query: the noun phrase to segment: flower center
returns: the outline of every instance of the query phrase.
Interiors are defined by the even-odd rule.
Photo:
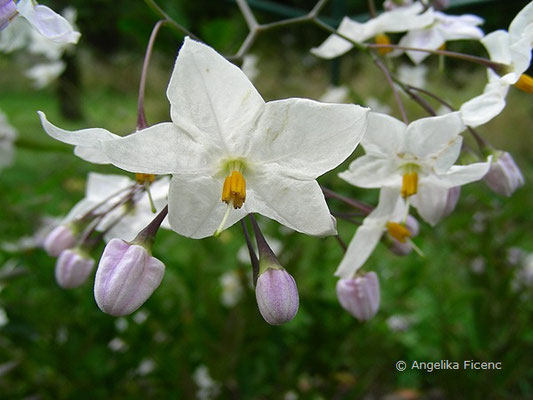
[[[402,182],[401,194],[403,198],[406,198],[417,193],[418,185],[418,175],[417,170],[420,168],[414,164],[408,164],[403,167],[404,172]]]
[[[387,222],[386,227],[389,235],[395,239],[402,243],[406,243],[407,239],[407,238],[411,237],[411,233],[407,228],[407,227],[401,224],[394,222]]]
[[[235,209],[241,208],[246,198],[246,182],[241,172],[237,170],[233,170],[230,175],[227,176],[224,181],[221,200],[227,204],[232,204]]]
[[[526,74],[522,74],[519,79],[514,85],[519,89],[527,93],[533,93],[533,77],[530,76]]]
[[[390,45],[391,43],[389,37],[384,33],[379,33],[379,34],[375,36],[374,40],[376,44],[383,45]],[[382,55],[384,55],[392,51],[392,48],[377,48],[378,52]]]

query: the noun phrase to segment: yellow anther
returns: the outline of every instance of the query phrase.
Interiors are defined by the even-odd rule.
[[[152,174],[136,173],[135,174],[135,178],[136,180],[139,184],[150,183],[154,182],[155,178],[156,177]]]
[[[407,238],[411,237],[411,233],[404,225],[394,222],[387,222],[386,227],[388,232],[390,236],[402,243],[405,243],[407,240]]]
[[[401,194],[403,198],[406,198],[417,193],[418,183],[418,176],[417,172],[406,172],[403,176],[402,186],[401,190]]]
[[[523,91],[527,93],[533,93],[533,77],[530,76],[526,74],[522,74],[519,79],[514,85],[514,86]]]
[[[228,204],[232,203],[235,209],[241,208],[246,198],[246,183],[244,178],[241,172],[233,170],[230,175],[226,177],[224,181],[221,200]]]
[[[441,50],[442,51],[446,50],[446,43],[444,43],[440,46],[439,46],[437,50]]]
[[[382,33],[376,35],[374,39],[376,44],[383,45],[390,45],[391,43],[389,38],[386,34]],[[390,48],[377,48],[378,52],[382,55],[384,55],[392,51],[394,49]]]

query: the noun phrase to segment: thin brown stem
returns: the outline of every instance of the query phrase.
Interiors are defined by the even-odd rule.
[[[407,116],[406,111],[401,98],[391,76],[390,72],[386,66],[377,56],[373,55],[374,62],[379,68],[383,73],[392,90],[402,118],[405,124],[410,124]]]
[[[370,16],[373,18],[375,18],[377,14],[376,12],[375,3],[374,5],[374,0],[368,0],[368,5]]]
[[[336,235],[334,236],[336,240],[342,248],[344,252],[345,254],[347,250],[347,245],[345,243],[340,237],[339,235]]]
[[[373,207],[357,200],[343,196],[332,190],[321,185],[321,189],[326,197],[330,198],[334,198],[343,202],[353,207],[362,211],[367,215],[373,210]]]
[[[157,14],[168,22],[172,28],[196,40],[201,41],[199,38],[173,19],[153,0],[145,0],[145,3]]]

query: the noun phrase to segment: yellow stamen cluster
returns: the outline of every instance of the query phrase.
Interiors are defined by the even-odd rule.
[[[389,38],[386,34],[382,33],[376,35],[374,39],[376,44],[383,45],[390,45],[391,43]],[[390,48],[377,48],[378,52],[382,55],[384,55],[392,51],[394,49]]]
[[[523,91],[527,93],[533,93],[533,77],[530,76],[526,74],[522,74],[519,79],[514,85],[514,86]]]
[[[411,233],[404,225],[394,222],[387,222],[386,227],[388,232],[390,236],[402,243],[405,243],[407,240],[407,238],[411,237]]]
[[[155,179],[155,177],[153,174],[135,173],[135,177],[136,181],[140,184],[149,183],[153,183]]]
[[[234,170],[227,176],[224,181],[221,200],[228,204],[232,203],[235,209],[241,208],[246,198],[246,182],[241,172]]]
[[[440,46],[439,46],[437,50],[441,50],[442,51],[446,50],[446,43],[444,43]]]
[[[406,172],[403,176],[401,192],[402,198],[406,198],[417,193],[418,183],[418,176],[417,172]]]

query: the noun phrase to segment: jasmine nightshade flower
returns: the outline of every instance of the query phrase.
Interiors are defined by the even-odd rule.
[[[15,129],[10,125],[4,113],[0,110],[0,170],[5,167],[9,166],[13,163],[14,153],[14,142],[16,138],[17,134]]]
[[[187,237],[203,238],[232,225],[249,213],[257,212],[295,230],[313,235],[329,235],[335,232],[335,221],[330,213],[316,178],[337,166],[351,154],[366,130],[367,110],[355,105],[330,105],[304,99],[288,99],[265,103],[243,72],[207,46],[186,38],[178,56],[167,93],[171,106],[172,123],[160,123],[121,139],[100,141],[106,156],[115,165],[125,170],[154,174],[172,174],[169,197],[169,221],[173,230]]]
[[[486,35],[481,41],[487,50],[492,61],[504,64],[505,68],[497,73],[490,69],[488,71],[488,83],[485,88],[484,93],[470,100],[462,105],[460,110],[465,124],[471,126],[479,126],[489,121],[500,113],[505,108],[505,99],[510,85],[514,85],[518,88],[533,94],[533,78],[524,73],[528,68],[531,60],[531,52],[533,45],[533,2],[529,2],[516,16],[511,23],[508,31],[499,30]]]
[[[343,19],[337,30],[338,33],[358,43],[362,43],[369,39],[375,38],[377,44],[389,44],[390,42],[385,32],[402,32],[424,27],[430,25],[434,20],[433,10],[429,9],[421,14],[424,8],[422,4],[418,2],[412,5],[395,9],[391,11],[387,11],[363,23],[356,22],[347,17]],[[337,57],[347,52],[352,49],[353,45],[352,43],[333,33],[328,39],[318,47],[311,50],[314,55],[322,58],[329,59]],[[384,49],[383,54],[391,50]]]
[[[369,116],[368,132],[361,142],[367,154],[353,161],[348,170],[339,174],[341,178],[354,185],[365,188],[398,188],[403,198],[409,198],[410,203],[415,207],[422,218],[434,226],[443,215],[447,200],[448,189],[481,179],[489,169],[490,161],[463,166],[454,164],[460,153],[462,141],[460,134],[465,128],[458,112],[451,113],[441,116],[420,119],[407,125],[393,117],[371,112]]]
[[[484,32],[477,26],[483,23],[483,19],[477,16],[468,14],[458,16],[445,14],[436,10],[433,14],[435,20],[426,26],[412,29],[400,40],[399,45],[401,46],[434,50],[441,48],[448,41],[466,39],[478,40],[484,37]],[[421,63],[431,53],[416,51],[406,51],[408,57],[416,64]]]
[[[98,213],[109,211],[96,227],[98,231],[107,231],[104,237],[106,241],[117,238],[127,241],[133,240],[138,232],[154,219],[155,215],[151,209],[148,194],[144,191],[135,194],[131,200],[120,207],[113,208],[127,193],[127,188],[133,188],[135,182],[126,176],[118,175],[109,175],[94,173],[89,173],[87,181],[85,198],[76,204],[62,222],[67,223],[83,217],[88,211],[93,210]],[[169,186],[169,180],[166,176],[150,184],[150,192],[157,211],[161,210],[166,205]],[[163,227],[168,228],[168,223],[163,223]]]
[[[55,61],[57,62],[52,62],[37,64],[32,67],[25,72],[26,76],[34,81],[33,86],[37,89],[41,89],[45,87],[58,78],[62,74],[66,67],[66,64],[62,61]]]
[[[294,279],[285,269],[280,266],[267,267],[264,272],[260,273],[256,286],[256,298],[259,310],[265,321],[272,325],[281,325],[292,320],[298,311],[299,305],[299,297],[296,283]]]
[[[22,17],[28,22],[42,35],[58,43],[70,43],[74,44],[78,42],[81,33],[74,31],[71,25],[66,19],[49,8],[38,4],[32,0],[21,0],[16,3],[12,0],[0,0],[0,29],[9,29],[10,22],[18,16]]]
[[[408,205],[399,195],[399,189],[383,188],[380,192],[380,197],[378,205],[364,220],[362,225],[356,231],[340,264],[335,273],[336,276],[347,279],[352,279],[356,271],[364,264],[375,248],[381,239],[382,235],[387,232],[392,237],[402,243],[408,243],[410,238],[414,233],[407,228],[404,222],[408,212]]]
[[[420,65],[414,66],[403,64],[398,67],[398,78],[402,83],[416,87],[420,88],[424,88],[426,85],[426,79],[428,70],[425,65]]]
[[[224,273],[220,278],[219,281],[222,291],[220,299],[222,304],[226,307],[232,308],[238,303],[242,296],[243,292],[243,287],[241,283],[241,279],[239,274],[237,270],[233,270]]]

